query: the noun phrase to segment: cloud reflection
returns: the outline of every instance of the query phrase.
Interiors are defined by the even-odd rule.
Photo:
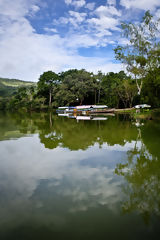
[[[111,209],[121,200],[122,196],[120,187],[122,178],[114,175],[114,169],[117,162],[122,158],[126,159],[126,153],[122,153],[112,146],[111,149],[107,146],[104,145],[101,150],[96,144],[85,151],[70,151],[64,148],[58,147],[52,150],[45,149],[39,142],[37,134],[32,137],[22,138],[17,140],[13,140],[1,142],[0,147],[1,156],[0,167],[0,187],[1,191],[0,204],[0,209],[1,213],[0,222],[1,222],[16,218],[17,214],[23,214],[27,217],[29,211],[33,208],[39,209],[46,208],[49,203],[52,212],[53,211],[55,202],[60,198],[61,199],[60,206],[66,205],[65,200],[67,203],[64,212],[74,213],[78,211],[86,211],[90,208],[105,205]],[[51,198],[52,204],[48,202],[48,198]],[[14,212],[15,216],[10,214],[10,210]],[[47,191],[47,197],[43,197]]]

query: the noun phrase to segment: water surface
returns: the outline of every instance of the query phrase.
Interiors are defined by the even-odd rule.
[[[160,121],[147,121],[141,122],[133,120],[129,115],[107,116],[105,120],[86,121],[59,117],[51,113],[14,114],[8,113],[0,113],[0,239],[22,240],[29,239],[107,239],[158,239],[160,222]]]

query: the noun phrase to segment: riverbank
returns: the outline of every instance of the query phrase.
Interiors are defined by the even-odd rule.
[[[153,119],[160,119],[160,108],[154,109],[138,109],[138,110],[134,108],[126,108],[124,109],[115,109],[115,113],[120,114],[131,114],[133,118],[140,119],[152,120]]]

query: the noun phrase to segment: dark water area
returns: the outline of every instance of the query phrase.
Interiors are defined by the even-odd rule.
[[[30,114],[6,113],[0,113],[0,240],[56,239],[90,239],[94,240],[113,239],[158,239],[160,232],[160,121],[156,120],[139,121],[134,120],[128,115],[105,116],[106,119],[90,121],[71,119],[64,117],[59,117],[52,113],[34,113]]]

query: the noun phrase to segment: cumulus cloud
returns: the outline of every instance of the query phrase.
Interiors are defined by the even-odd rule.
[[[113,34],[108,30],[100,29],[98,30],[97,28],[97,33],[95,33],[95,36],[98,36],[96,37],[101,38],[105,36],[110,36]],[[109,43],[109,41],[106,42]],[[113,44],[113,41],[112,42]]]
[[[86,4],[85,0],[76,0],[78,1],[73,1],[72,3],[74,6],[80,8],[78,7],[82,7]]]
[[[57,147],[56,149],[50,150],[45,149],[42,144],[39,144],[39,140],[37,135],[32,136],[34,137],[23,138],[16,140],[12,140],[12,146],[9,141],[2,142],[0,149],[2,154],[2,158],[0,162],[0,171],[1,179],[0,186],[3,191],[4,197],[9,191],[12,195],[12,198],[6,197],[7,205],[3,206],[3,213],[5,210],[4,219],[11,218],[15,216],[13,213],[15,209],[19,208],[26,213],[26,209],[24,210],[28,201],[34,206],[33,198],[37,192],[36,190],[44,180],[48,184],[43,186],[42,190],[46,190],[47,186],[54,190],[57,195],[64,199],[69,196],[71,204],[67,204],[67,208],[66,211],[76,212],[77,211],[84,211],[91,207],[95,207],[98,205],[107,205],[111,210],[113,205],[122,200],[121,187],[122,181],[115,176],[114,171],[116,164],[120,159],[113,160],[111,165],[110,162],[111,151],[116,153],[118,146],[109,147],[106,143],[101,150],[96,145],[87,149],[85,152],[80,150],[78,151],[70,151]],[[105,166],[100,164],[96,166],[92,165],[93,159],[97,159],[104,158],[104,155],[106,160]],[[17,151],[14,150],[18,147],[20,143],[23,147]],[[122,148],[119,144],[119,147],[125,151],[127,150],[125,146]],[[64,179],[68,180],[67,181],[64,187]],[[10,209],[12,209],[12,214],[9,214]],[[87,161],[89,161],[87,165],[83,164]],[[39,201],[35,201],[39,205]],[[2,213],[2,205],[0,209]],[[58,190],[55,186],[58,186]]]
[[[92,29],[95,29],[96,32],[95,35],[100,37],[108,35],[111,35],[111,31],[119,31],[119,27],[118,26],[120,21],[119,19],[121,15],[121,11],[119,11],[113,6],[104,6],[102,5],[97,8],[96,8],[94,12],[95,15],[96,16],[87,20],[89,24]]]
[[[86,1],[84,0],[64,0],[67,5],[72,5],[76,7],[77,8],[83,7],[86,3]]]
[[[108,5],[112,5],[115,6],[116,4],[116,0],[107,0]]]
[[[103,30],[107,29],[114,30],[118,30],[118,27],[117,26],[119,23],[118,19],[116,19],[112,17],[106,17],[104,16],[100,18],[92,18],[87,21],[90,23],[94,28],[94,25],[97,29],[101,30],[99,29]]]
[[[72,0],[64,0],[67,5],[71,4],[72,2]]]
[[[0,15],[8,17],[13,20],[17,20],[21,17],[23,17],[32,12],[37,12],[39,9],[39,7],[35,4],[39,1],[35,0],[13,0],[15,1],[7,0],[1,0],[0,3]]]
[[[86,16],[88,15],[86,13],[82,13],[73,11],[69,11],[70,17],[71,15],[74,19],[74,21],[77,21],[75,22],[80,23],[84,21]]]
[[[153,1],[145,0],[120,0],[120,4],[126,8],[128,9],[131,8],[136,8],[144,10],[155,10],[156,7],[160,7],[160,1],[158,0],[151,0]]]
[[[43,29],[47,32],[57,33],[58,32],[57,29],[53,28],[44,27],[46,28]]]
[[[36,5],[32,5],[31,8],[33,11],[34,12],[38,12],[40,9],[40,7]]]
[[[78,48],[84,47],[84,48],[105,46],[111,41],[103,37],[111,35],[110,28],[116,29],[118,22],[118,20],[111,17],[102,17],[97,15],[97,18],[92,18],[87,21],[87,13],[83,12],[73,11],[68,11],[68,17],[62,17],[57,20],[57,24],[61,23],[66,24],[70,23],[72,25],[76,27],[74,31],[69,31],[63,37],[59,35],[59,31],[54,27],[43,27],[45,33],[41,34],[37,33],[35,28],[31,24],[27,17],[41,10],[41,5],[37,5],[41,2],[37,0],[15,0],[14,3],[10,0],[0,0],[0,18],[1,22],[0,31],[0,50],[1,54],[0,63],[0,76],[5,77],[22,79],[27,80],[37,81],[41,73],[50,69],[56,72],[59,72],[69,68],[84,68],[90,71],[104,70],[105,71],[112,71],[121,69],[121,64],[112,64],[111,59],[97,57],[93,58],[80,56],[78,52]],[[84,4],[85,1],[73,1],[65,0],[66,4],[70,4],[75,2],[79,2],[79,6]],[[85,21],[86,29],[85,31],[82,25],[82,32],[79,26]],[[78,31],[76,30],[79,25]]]
[[[93,2],[91,3],[87,3],[85,6],[85,8],[90,9],[88,10],[93,10],[95,7],[95,3]]]
[[[68,17],[61,17],[57,20],[54,20],[54,24],[58,26],[60,24],[66,24],[70,23],[71,24],[75,27],[78,27],[78,24],[83,22],[85,19],[87,15],[88,14],[81,12],[82,13],[75,11],[71,11],[71,10],[67,13],[69,13]]]
[[[158,20],[160,17],[160,9],[158,9],[155,14],[155,16]]]
[[[95,15],[96,14],[101,17],[104,16],[113,16],[111,15],[115,16],[119,16],[120,18],[121,14],[121,11],[119,11],[113,6],[104,6],[103,5],[99,6],[95,11]]]
[[[23,21],[21,22],[12,24],[8,26],[7,32],[3,35],[3,39],[1,39],[0,50],[1,54],[0,63],[0,68],[1,76],[4,77],[17,78],[27,80],[37,81],[41,73],[50,69],[56,72],[59,72],[68,68],[85,68],[90,71],[102,69],[105,70],[118,69],[121,67],[118,65],[110,65],[109,69],[107,66],[109,61],[106,59],[96,58],[92,58],[79,56],[75,50],[79,47],[85,47],[96,46],[99,40],[93,38],[86,35],[76,35],[70,36],[63,38],[56,34],[52,36],[37,34],[27,21]]]

